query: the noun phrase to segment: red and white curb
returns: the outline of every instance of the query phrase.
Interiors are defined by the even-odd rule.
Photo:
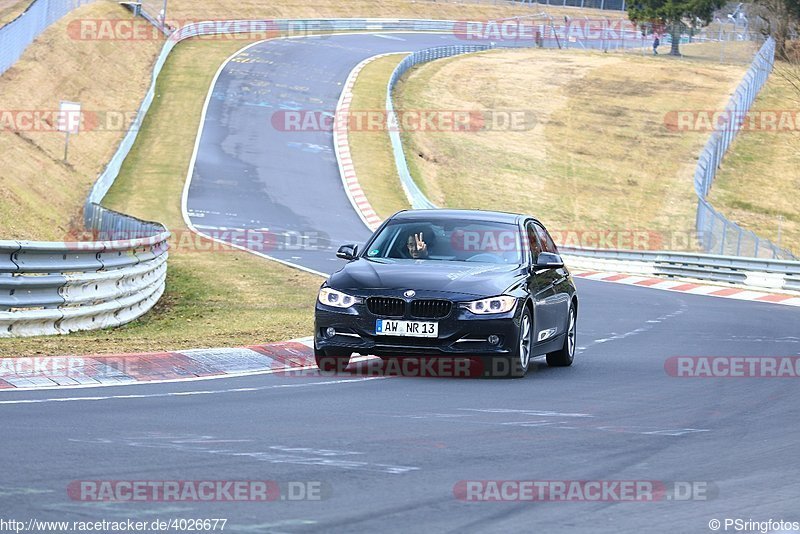
[[[629,285],[698,295],[702,295],[757,302],[764,302],[795,306],[800,306],[800,296],[790,294],[763,292],[745,288],[717,285],[711,285],[707,282],[699,281],[677,280],[613,272],[587,271],[570,269],[571,273],[576,277],[585,279]]]
[[[59,356],[0,358],[0,391],[38,390],[132,385],[137,384],[206,380],[257,375],[301,376],[312,377],[320,375],[313,357],[313,338],[308,337],[288,341],[244,347],[187,350],[154,353],[84,356]],[[762,292],[738,288],[609,272],[571,270],[573,276],[584,279],[699,295],[794,306],[800,306],[800,296]],[[358,363],[376,359],[372,356],[357,356],[350,361]]]
[[[363,190],[357,178],[348,140],[348,128],[351,104],[353,96],[352,91],[358,75],[366,65],[375,60],[392,54],[380,54],[366,59],[361,62],[349,73],[336,107],[334,123],[334,148],[344,189],[354,209],[367,227],[373,231],[378,228],[382,221],[372,207]]]
[[[199,349],[152,353],[85,356],[60,356],[0,358],[0,391],[33,390],[73,387],[95,387],[150,383],[163,383],[266,374],[287,374],[300,371],[317,369],[312,350],[312,337],[283,342],[235,348]],[[364,357],[352,359],[359,362]]]

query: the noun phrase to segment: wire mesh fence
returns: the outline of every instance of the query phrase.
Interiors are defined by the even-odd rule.
[[[694,176],[694,185],[698,200],[696,226],[702,247],[705,251],[717,254],[786,259],[798,259],[789,251],[784,249],[731,221],[711,206],[707,199],[718,169],[726,152],[745,122],[748,112],[760,90],[766,82],[774,64],[775,42],[770,38],[763,45],[755,57],[744,78],[731,97],[724,111],[719,117],[717,124],[699,157]]]
[[[94,0],[36,0],[30,4],[26,10],[15,19],[0,28],[0,76],[9,69],[20,58],[27,47],[46,29],[65,15],[78,7],[92,2]]]

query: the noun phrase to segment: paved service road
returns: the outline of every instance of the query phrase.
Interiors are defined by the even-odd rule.
[[[800,356],[800,310],[764,303],[743,302],[578,280],[581,303],[576,365],[552,370],[538,359],[529,377],[519,380],[400,377],[382,377],[364,362],[335,377],[309,372],[295,377],[272,375],[198,382],[51,391],[4,392],[0,397],[4,460],[0,485],[0,518],[65,520],[207,518],[228,518],[225,532],[379,531],[540,532],[707,532],[710,519],[800,520],[797,444],[800,440],[800,407],[797,378],[675,378],[664,367],[673,356]],[[378,53],[446,43],[443,36],[358,36],[263,43],[228,65],[214,89],[188,199],[192,222],[210,227],[277,228],[304,232],[325,231],[334,243],[363,240],[368,234],[343,193],[327,133],[285,134],[271,130],[269,116],[275,109],[332,108],[347,72],[363,58]],[[66,491],[82,480],[262,480],[311,483],[323,500],[260,502],[82,502]],[[463,502],[453,491],[471,480],[652,481],[657,486],[696,482],[695,499],[648,502]],[[338,267],[329,250],[307,255],[276,251],[281,257],[327,273]]]

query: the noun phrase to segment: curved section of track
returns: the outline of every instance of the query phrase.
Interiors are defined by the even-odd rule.
[[[423,525],[423,530],[585,532],[705,532],[711,518],[798,519],[796,507],[800,406],[796,379],[674,378],[664,367],[672,356],[791,356],[800,354],[800,311],[764,303],[741,302],[578,280],[581,302],[577,360],[573,368],[551,369],[538,359],[529,378],[513,381],[372,376],[369,366],[356,365],[343,375],[264,376],[217,380],[212,383],[166,384],[75,391],[7,393],[0,400],[6,461],[0,507],[26,518],[85,520],[91,519],[230,518],[225,532],[362,531],[407,531],[410,524]],[[245,50],[223,68],[211,95],[186,200],[190,221],[200,227],[324,233],[333,243],[364,240],[369,233],[344,195],[328,132],[281,132],[271,126],[271,112],[282,109],[332,109],[349,70],[366,56],[450,43],[448,36],[384,34],[264,42]],[[72,480],[238,480],[317,481],[327,488],[324,500],[267,503],[205,502],[86,503],[69,498],[64,490]],[[460,480],[596,480],[701,481],[711,483],[710,500],[643,502],[463,502],[453,495]],[[323,273],[339,268],[331,250],[303,251],[274,250],[271,255]]]
[[[371,234],[349,203],[340,179],[331,131],[288,131],[275,127],[273,119],[283,111],[308,111],[333,113],[347,75],[363,59],[379,54],[417,50],[437,46],[465,44],[450,34],[387,33],[383,34],[358,34],[266,41],[250,47],[233,57],[220,71],[208,99],[185,196],[185,217],[202,233],[223,234],[218,228],[236,228],[255,235],[262,230],[274,235],[286,233],[311,239],[315,245],[287,250],[262,246],[259,240],[242,239],[238,244],[308,269],[329,273],[342,266],[333,253],[333,247],[346,242],[362,242]]]

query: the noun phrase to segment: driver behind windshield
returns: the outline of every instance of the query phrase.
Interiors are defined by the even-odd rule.
[[[419,232],[417,233],[410,233],[407,238],[406,243],[406,251],[411,259],[424,259],[428,257],[428,247],[423,236],[423,232]]]
[[[410,225],[403,228],[399,229],[394,240],[389,257],[405,259],[428,259],[431,252],[431,247],[434,245],[435,237],[433,229],[425,225]]]

